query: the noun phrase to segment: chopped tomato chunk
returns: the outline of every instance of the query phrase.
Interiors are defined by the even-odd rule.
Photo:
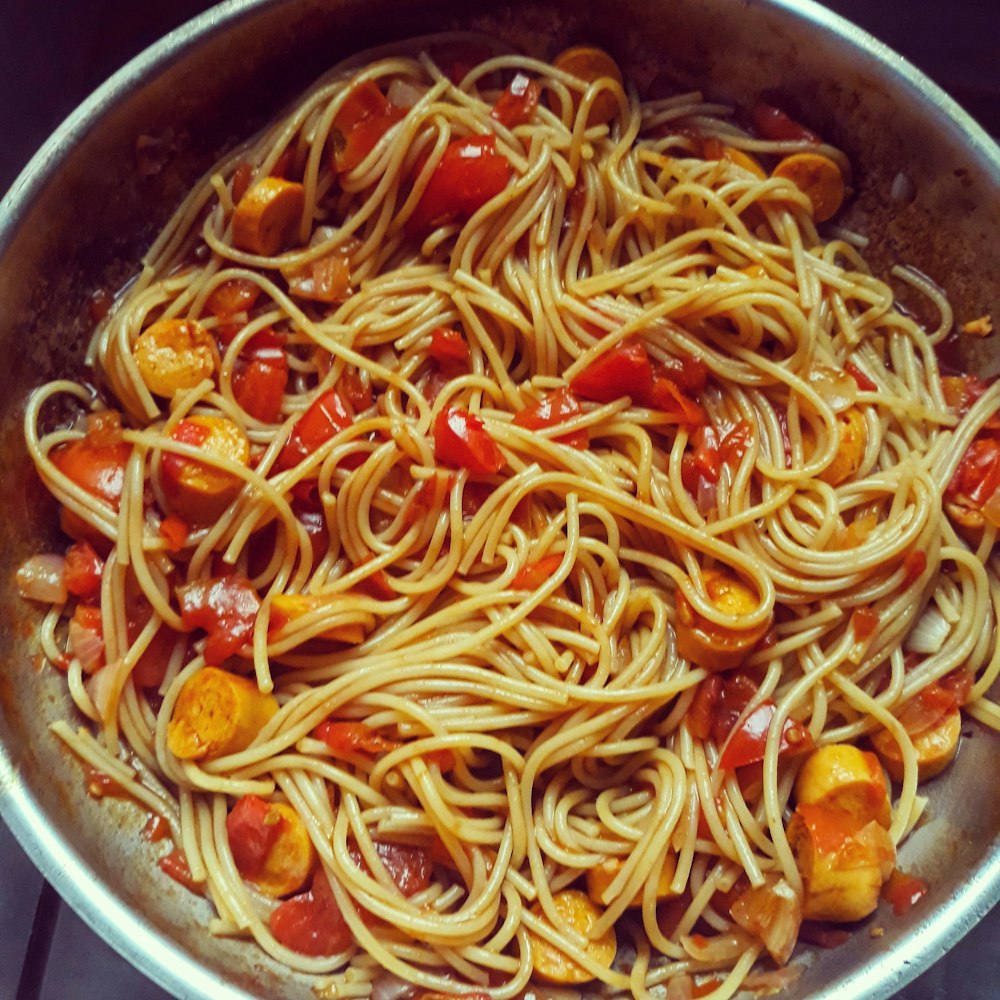
[[[194,581],[177,589],[183,625],[186,629],[203,628],[208,633],[204,653],[207,664],[216,665],[237,652],[252,638],[254,623],[260,607],[260,600],[250,581],[238,574],[233,574]]]
[[[374,81],[369,80],[354,87],[339,110],[333,122],[339,140],[334,145],[334,167],[339,172],[349,172],[361,163],[391,126],[402,120],[407,111],[389,103]]]
[[[878,390],[877,384],[866,375],[855,365],[851,362],[845,363],[845,370],[854,380],[858,388],[862,391],[874,392]]]
[[[977,436],[972,442],[963,456],[946,490],[946,495],[962,497],[968,500],[972,506],[979,508],[1000,488],[1000,440],[991,436]]]
[[[540,429],[556,426],[578,415],[582,412],[579,402],[573,392],[566,386],[544,396],[516,414],[513,420],[514,425],[528,429]],[[584,429],[554,439],[559,443],[576,448],[586,448],[589,442],[588,432]]]
[[[375,840],[373,844],[380,859],[394,883],[404,896],[409,897],[429,887],[432,871],[432,863],[429,849],[420,847]],[[364,871],[369,871],[357,846],[352,844],[349,851],[354,862]]]
[[[570,385],[571,389],[579,395],[598,402],[611,402],[623,396],[629,396],[639,405],[644,405],[649,401],[653,386],[653,369],[644,345],[637,339],[629,339],[602,354],[572,379]]]
[[[269,927],[276,940],[289,949],[308,956],[322,956],[335,954],[345,950],[353,943],[353,936],[334,897],[324,870],[319,868],[314,875],[311,889],[282,902],[272,912],[269,919]]]
[[[169,552],[176,554],[182,551],[188,535],[189,527],[185,521],[176,515],[171,514],[165,517],[161,522],[158,532],[165,542]]]
[[[879,614],[872,608],[868,607],[856,608],[851,617],[851,625],[856,639],[863,642],[871,637],[877,629],[879,622]]]
[[[704,424],[707,420],[707,415],[703,407],[696,401],[692,399],[670,378],[655,372],[648,400],[648,405],[684,424]]]
[[[97,595],[100,590],[104,562],[90,544],[86,541],[78,541],[68,548],[65,558],[64,576],[66,588],[70,593],[82,598],[91,598]]]
[[[529,122],[540,100],[541,88],[538,82],[531,79],[525,74],[519,71],[498,100],[491,113],[492,118],[508,128]]]
[[[749,677],[743,674],[735,674],[725,680],[715,706],[715,712],[712,725],[712,738],[719,746],[724,742],[755,695],[758,687]]]
[[[470,355],[469,347],[461,331],[452,328],[440,327],[432,331],[430,347],[428,352],[432,358],[443,364],[468,363]]]
[[[255,795],[247,795],[240,798],[227,815],[226,826],[230,846],[237,869],[244,877],[250,877],[260,872],[281,831],[284,820],[278,812],[272,809],[269,803]]]
[[[412,237],[422,236],[435,227],[455,221],[465,221],[506,187],[511,175],[511,164],[496,148],[496,137],[475,135],[450,141],[430,178],[415,209],[405,224],[406,233]]]
[[[895,869],[883,887],[882,894],[883,898],[892,905],[894,914],[898,917],[904,916],[922,899],[929,893],[929,885],[923,880]]]
[[[378,569],[373,571],[359,583],[360,587],[376,598],[384,600],[390,600],[395,598],[397,594],[390,581],[389,577],[383,569]],[[362,560],[362,565],[372,559],[371,553]]]
[[[696,395],[704,390],[707,384],[709,373],[707,365],[703,359],[692,356],[684,356],[680,358],[669,357],[661,366],[664,373],[681,389],[688,393]]]
[[[220,283],[209,296],[205,306],[209,312],[220,319],[229,319],[239,313],[247,312],[252,308],[260,294],[260,287],[254,282],[248,279],[240,278],[235,278]]]
[[[322,394],[312,403],[295,424],[289,438],[275,463],[278,471],[293,468],[314,452],[324,443],[351,425],[352,420],[337,392],[331,389]]]
[[[688,491],[696,494],[699,478],[703,478],[710,484],[717,484],[722,465],[717,431],[711,426],[700,426],[690,436],[691,450],[684,455],[682,462],[682,478]]]
[[[89,436],[55,447],[51,454],[53,462],[66,476],[83,489],[104,501],[117,511],[119,505],[124,483],[124,471],[132,448],[124,442],[116,444],[95,444]]]
[[[723,687],[723,680],[720,675],[715,674],[708,677],[699,684],[694,697],[685,718],[688,729],[695,738],[703,740],[708,739],[712,732],[713,722]]]
[[[720,456],[723,463],[731,467],[739,464],[750,445],[753,439],[753,431],[748,421],[741,420],[726,432],[719,444]]]
[[[195,881],[189,867],[186,857],[181,849],[177,848],[158,860],[158,865],[163,872],[190,891],[196,893],[200,893],[202,888],[201,883]]]
[[[762,138],[775,141],[794,141],[803,140],[811,142],[819,142],[819,138],[815,133],[798,123],[780,109],[765,103],[759,103],[751,110],[751,118],[754,129]]]
[[[504,456],[478,417],[461,408],[451,407],[440,412],[436,419],[434,429],[434,452],[437,460],[455,468],[464,468],[473,473],[490,474],[498,472],[505,464]]]
[[[904,588],[909,586],[921,577],[927,566],[927,558],[925,552],[917,549],[913,549],[908,552],[903,562],[904,576],[902,584]]]
[[[355,368],[350,368],[345,370],[337,384],[337,388],[346,403],[350,405],[356,413],[364,412],[373,405],[374,399],[371,384],[363,378],[359,370]]]
[[[767,738],[776,710],[774,702],[766,699],[749,712],[731,733],[720,758],[719,765],[724,771],[763,761]],[[792,719],[785,719],[780,738],[779,755],[784,756],[805,752],[813,747],[812,737],[803,725]]]

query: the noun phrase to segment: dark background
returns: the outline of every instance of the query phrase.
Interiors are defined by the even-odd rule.
[[[124,63],[162,35],[212,5],[201,0],[0,0],[0,193],[6,190],[46,137],[79,102]],[[123,962],[52,894],[0,822],[0,1000],[167,1000],[166,995]],[[826,5],[863,27],[907,57],[962,104],[995,137],[1000,136],[1000,0],[827,0]],[[1000,995],[1000,911],[996,910],[944,959],[898,995],[897,1000],[996,1000]]]

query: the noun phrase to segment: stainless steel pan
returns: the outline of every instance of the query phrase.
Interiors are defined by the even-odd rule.
[[[0,501],[0,812],[38,867],[77,911],[124,956],[179,998],[311,998],[308,983],[272,965],[254,946],[208,936],[209,906],[155,873],[152,849],[138,837],[144,817],[126,802],[95,802],[85,795],[79,766],[61,751],[46,726],[68,712],[62,678],[35,669],[34,614],[14,593],[13,574],[23,557],[55,542],[54,507],[36,483],[20,440],[23,403],[32,385],[77,366],[88,333],[85,302],[94,288],[119,286],[190,184],[225,149],[253,131],[329,65],[350,53],[388,40],[450,27],[483,29],[543,57],[576,40],[600,41],[637,75],[659,72],[674,82],[742,103],[766,94],[848,151],[855,167],[858,193],[847,220],[873,237],[869,256],[881,273],[891,260],[912,263],[945,286],[961,317],[1000,311],[1000,151],[956,105],[890,50],[815,4],[788,0],[516,0],[470,3],[453,0],[260,0],[226,3],[172,34],[121,71],[73,114],[32,161],[0,206],[0,451],[4,484]],[[900,864],[931,882],[929,900],[902,919],[881,913],[873,920],[884,936],[860,932],[838,950],[809,954],[803,978],[785,996],[844,1000],[886,998],[942,954],[1000,897],[1000,795],[994,775],[1000,740],[971,725],[956,765],[932,787],[931,819],[905,845]],[[142,177],[135,167],[138,136],[154,136],[165,156],[159,172]],[[986,340],[965,361],[985,374],[1000,370],[1000,356]],[[890,193],[899,173],[912,185],[913,200],[893,200]]]

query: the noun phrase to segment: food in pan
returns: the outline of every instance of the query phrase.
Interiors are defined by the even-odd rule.
[[[516,996],[534,983],[720,998],[789,981],[794,946],[871,915],[882,894],[915,891],[895,870],[897,846],[922,818],[920,784],[945,770],[959,747],[963,714],[994,727],[996,579],[990,559],[1000,520],[1000,389],[941,368],[935,351],[955,325],[947,299],[924,277],[900,267],[891,278],[924,295],[934,321],[921,326],[864,263],[864,238],[837,224],[852,183],[847,157],[775,106],[734,109],[693,93],[640,95],[607,52],[580,45],[545,62],[453,35],[342,65],[193,189],[98,325],[88,352],[94,386],[62,379],[40,387],[28,402],[24,433],[39,475],[60,504],[67,552],[32,558],[18,574],[24,594],[51,603],[39,633],[44,656],[65,675],[80,716],[53,728],[95,776],[151,811],[150,837],[169,835],[159,866],[212,902],[210,933],[246,937],[330,996],[364,996],[390,979],[404,995]]]

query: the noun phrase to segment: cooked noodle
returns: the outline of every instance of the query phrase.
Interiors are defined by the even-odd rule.
[[[756,176],[736,159],[702,157],[706,139],[766,160],[809,148],[850,169],[839,150],[803,141],[767,141],[742,130],[730,108],[693,93],[647,101],[607,80],[589,89],[549,64],[500,50],[453,84],[431,56],[446,38],[334,70],[279,121],[211,171],[177,211],[96,333],[89,351],[102,396],[62,380],[37,389],[26,410],[26,440],[40,475],[57,500],[113,545],[104,566],[99,605],[107,665],[91,676],[67,650],[55,608],[41,634],[46,657],[67,664],[71,696],[96,731],[54,728],[71,749],[164,819],[218,913],[214,932],[250,936],[271,956],[342,996],[364,996],[385,971],[428,990],[480,989],[497,998],[517,996],[532,979],[532,940],[548,939],[608,987],[638,996],[676,977],[720,970],[712,998],[732,997],[765,949],[711,902],[744,875],[754,887],[779,874],[798,893],[803,884],[785,831],[799,758],[780,754],[784,719],[799,721],[816,744],[859,740],[885,726],[898,742],[903,769],[889,832],[897,843],[920,817],[916,753],[896,710],[929,684],[962,667],[976,674],[969,714],[996,728],[1000,710],[984,696],[1000,670],[993,632],[1000,592],[989,562],[995,531],[988,523],[975,553],[942,513],[942,495],[968,445],[1000,404],[1000,388],[990,387],[960,422],[943,397],[933,344],[951,329],[951,309],[927,281],[900,274],[933,300],[941,326],[931,335],[894,306],[891,288],[868,271],[854,234],[819,235],[808,198],[786,179]],[[174,588],[220,574],[223,563],[248,577],[262,601],[249,641],[226,666],[274,692],[281,707],[247,748],[212,759],[180,760],[168,749],[168,727],[185,682],[206,665],[201,632],[185,627]],[[290,803],[303,819],[356,944],[340,955],[307,957],[277,942],[267,921],[274,904],[240,878],[226,833],[226,814],[236,797],[254,794]],[[685,465],[696,428],[621,395],[540,430],[514,424],[515,415],[637,337],[656,365],[703,363],[709,379],[697,398],[720,437],[738,425],[751,429],[745,451],[693,488]],[[721,628],[771,632],[740,668],[776,709],[756,778],[719,768],[719,742],[694,735],[685,720],[705,671],[677,654],[675,597],[680,591],[701,618]],[[491,134],[512,168],[509,183],[474,214],[413,237],[406,227],[450,138]],[[84,429],[46,429],[46,404],[66,394],[95,410],[121,410],[129,455],[117,512],[62,471],[54,450]],[[281,162],[302,182],[306,199],[291,247],[273,258],[235,248],[233,186],[247,163],[263,178]],[[165,402],[146,387],[133,353],[137,337],[154,319],[195,318],[218,339],[218,372]],[[329,162],[338,112],[361,82],[405,82],[416,101],[355,168],[338,176]],[[192,525],[179,553],[166,544],[160,523],[172,509],[162,471],[171,455],[237,477],[243,488],[216,519]],[[590,937],[616,928],[620,961],[606,969],[557,915],[553,898],[609,857],[624,862]],[[238,403],[234,383],[250,339],[268,329],[282,334],[289,376],[276,423],[254,418]],[[374,390],[374,401],[299,464],[278,461],[302,413],[346,375]],[[503,455],[501,472],[477,476],[435,458],[434,421],[449,406],[476,414]],[[372,840],[440,847],[430,887],[404,899],[381,863]],[[253,461],[217,457],[171,434],[189,416],[226,416],[247,434]],[[349,259],[351,294],[329,306],[297,296],[288,281],[336,252]],[[363,722],[392,743],[388,751],[339,758],[313,732],[325,719]],[[543,83],[544,97],[528,121],[508,129],[489,114],[515,70]],[[715,566],[738,577],[757,594],[758,606],[735,623],[709,601],[702,573]],[[857,470],[838,486],[820,478],[837,456],[839,414],[860,411],[867,439]],[[162,626],[178,635],[160,690],[139,688],[130,676]],[[938,650],[912,665],[902,644],[927,607],[948,624]],[[237,278],[260,289],[252,310],[221,319],[208,305],[214,291]],[[465,371],[442,370],[429,353],[433,331],[460,329],[470,352]],[[675,863],[670,889],[687,902],[674,929],[658,924],[656,888],[666,857]],[[276,595],[324,595],[277,630],[269,620]],[[313,481],[328,540],[316,553],[300,513]],[[619,105],[612,124],[586,126],[588,109],[603,92]],[[875,389],[819,378],[851,362]],[[548,558],[546,577],[527,590],[514,587],[519,572]],[[324,642],[323,632],[356,625],[365,633],[358,644]],[[141,592],[150,621],[135,634],[128,608]],[[869,608],[879,626],[860,639],[851,615]],[[378,572],[391,590],[375,597],[363,584]],[[926,568],[910,573],[911,552],[926,555]]]

